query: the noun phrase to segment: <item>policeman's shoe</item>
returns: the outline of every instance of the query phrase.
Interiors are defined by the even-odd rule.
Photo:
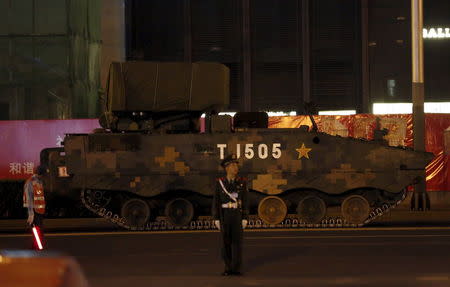
[[[224,272],[220,274],[223,276],[228,276],[232,275],[232,272],[228,271],[224,271]]]
[[[240,272],[238,271],[236,272],[232,272],[231,274],[235,276],[240,276],[244,275]]]

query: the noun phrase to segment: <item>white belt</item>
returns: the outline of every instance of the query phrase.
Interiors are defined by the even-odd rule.
[[[238,207],[238,203],[231,202],[227,202],[229,203],[222,204],[222,208],[228,208],[237,209]]]

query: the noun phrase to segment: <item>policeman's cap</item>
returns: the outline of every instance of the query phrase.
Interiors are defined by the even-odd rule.
[[[238,160],[235,154],[231,154],[229,155],[222,160],[221,165],[224,168],[230,164],[233,163],[238,163]]]

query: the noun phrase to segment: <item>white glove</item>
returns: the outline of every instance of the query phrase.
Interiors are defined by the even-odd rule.
[[[214,220],[214,224],[218,230],[222,229],[220,227],[220,221],[218,220]]]
[[[32,224],[34,220],[34,214],[30,214],[28,217],[27,222],[28,225],[32,225]]]
[[[248,223],[248,220],[244,219],[242,221],[242,225],[243,229],[245,229]]]

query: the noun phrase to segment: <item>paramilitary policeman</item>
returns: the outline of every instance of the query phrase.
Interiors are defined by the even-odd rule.
[[[235,154],[227,156],[220,164],[225,169],[226,177],[218,178],[213,200],[212,213],[216,226],[221,232],[223,244],[222,249],[222,255],[225,265],[225,271],[221,274],[225,276],[234,275],[241,275],[242,252],[243,230],[246,226],[248,221],[248,192],[246,179],[237,176],[239,170],[238,161]]]
[[[41,165],[36,168],[36,173],[31,176],[24,184],[23,205],[27,209],[28,213],[28,217],[27,221],[28,225],[32,228],[33,226],[37,227],[37,232],[39,233],[39,237],[43,240],[43,235],[42,230],[46,205],[43,183],[42,178],[46,174],[47,170],[44,166]],[[33,248],[39,250],[36,242],[33,243]]]

